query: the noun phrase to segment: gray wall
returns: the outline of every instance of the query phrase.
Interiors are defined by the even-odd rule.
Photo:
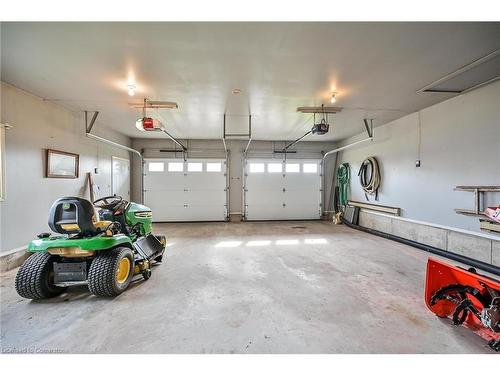
[[[242,213],[242,158],[247,141],[238,140],[226,141],[229,152],[230,196],[230,210],[232,214]],[[187,145],[189,150],[188,157],[216,157],[225,158],[222,140],[191,140],[182,142]],[[337,146],[332,142],[303,141],[292,148],[298,152],[294,154],[288,154],[288,158],[322,158],[321,152],[326,152]],[[170,149],[175,146],[170,139],[134,139],[132,144],[135,149],[139,150],[144,149],[144,157],[173,157],[173,154],[160,153],[159,148]],[[273,147],[278,150],[283,148],[285,142],[257,141],[252,141],[249,148],[248,157],[262,157],[283,159],[283,154],[272,154]],[[140,184],[139,159],[135,157],[132,163],[133,176],[132,181],[132,197],[135,201],[140,199]],[[326,207],[329,203],[330,191],[332,184],[332,173],[334,169],[335,157],[327,160],[325,171],[326,187],[325,193],[326,197]],[[178,157],[183,157],[179,152]]]
[[[99,173],[94,176],[94,181],[100,188],[100,195],[111,194],[111,156],[129,158],[128,152],[108,146],[86,137],[82,112],[73,112],[6,84],[1,83],[1,122],[7,122],[14,127],[6,132],[6,200],[0,203],[0,253],[6,253],[23,247],[39,233],[49,231],[47,220],[48,210],[55,199],[65,196],[80,196],[89,199],[89,191],[86,180],[86,174],[98,168]],[[44,177],[44,153],[46,148],[51,148],[80,154],[80,177],[76,179],[53,179]],[[125,144],[130,144],[130,139],[105,131],[102,124],[96,123],[95,133]]]
[[[420,153],[418,148],[419,140],[419,113],[414,113],[400,119],[376,128],[374,132],[374,141],[369,141],[342,152],[339,156],[339,160],[351,163],[351,200],[366,201],[357,176],[361,162],[368,156],[376,156],[380,163],[382,178],[378,204],[401,207],[403,217],[467,230],[480,232],[478,218],[455,214],[454,208],[474,208],[472,193],[452,191],[456,185],[500,185],[500,80],[474,91],[448,100],[420,111]],[[489,194],[486,204],[491,205],[500,205],[500,194]],[[365,133],[342,142],[346,144],[366,136]],[[415,168],[415,161],[421,158],[421,168]]]

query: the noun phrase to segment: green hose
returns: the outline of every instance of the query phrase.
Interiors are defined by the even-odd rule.
[[[339,205],[343,206],[347,205],[348,199],[348,190],[350,178],[350,168],[348,163],[344,163],[338,166],[337,173],[337,177],[339,193]]]

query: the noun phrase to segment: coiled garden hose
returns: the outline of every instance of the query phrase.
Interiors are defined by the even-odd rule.
[[[350,168],[348,163],[344,163],[338,166],[337,173],[337,178],[339,193],[338,200],[339,198],[339,205],[343,206],[347,205],[348,199],[348,190],[350,178]]]
[[[368,201],[367,194],[371,195],[375,195],[375,200],[378,200],[378,191],[380,184],[381,179],[379,167],[378,163],[375,157],[369,157],[362,162],[358,175],[360,179],[360,183],[362,187],[365,192],[365,196]],[[367,175],[368,169],[370,171],[369,180]]]

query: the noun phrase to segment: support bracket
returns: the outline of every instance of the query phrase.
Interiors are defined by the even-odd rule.
[[[223,119],[223,134],[222,139],[225,151],[227,154],[227,149],[226,140],[229,138],[234,137],[238,138],[239,137],[244,137],[244,138],[248,137],[248,141],[245,148],[243,153],[246,154],[249,148],[250,144],[252,140],[252,117],[250,113],[248,116],[248,133],[228,133],[226,130],[226,115],[224,112]]]
[[[365,126],[366,132],[367,130],[368,137],[372,138],[373,136],[373,119],[364,119],[363,120]],[[370,121],[370,124],[368,124],[368,120]]]
[[[86,131],[87,134],[90,133],[94,125],[96,120],[99,113],[98,111],[84,111],[85,115],[85,119]],[[88,120],[89,113],[91,113],[93,112],[92,118],[90,120],[90,124]]]

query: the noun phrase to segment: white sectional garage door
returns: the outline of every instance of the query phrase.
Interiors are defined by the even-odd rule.
[[[321,211],[321,160],[289,160],[285,162],[274,159],[247,159],[245,166],[245,216],[247,220],[287,220],[310,219],[320,219]]]
[[[204,159],[189,159],[185,161],[181,159],[146,159],[144,173],[144,196],[145,204],[152,209],[154,221],[164,222],[169,221],[221,221],[226,219],[226,160]]]

